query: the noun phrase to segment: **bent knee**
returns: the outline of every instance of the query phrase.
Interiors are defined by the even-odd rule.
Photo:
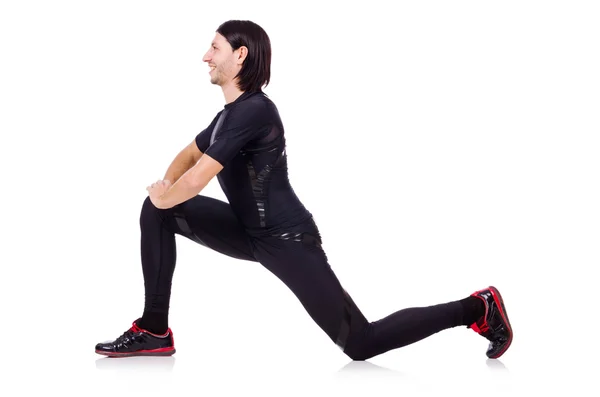
[[[366,349],[361,346],[356,346],[358,347],[346,347],[346,348],[343,352],[351,359],[355,361],[364,361],[372,357],[373,355]]]
[[[154,212],[158,210],[151,201],[149,196],[146,196],[146,197],[142,204],[141,213],[142,215]]]
[[[149,208],[157,210],[158,209],[152,202],[150,198],[150,196],[146,196],[142,204],[142,208]]]
[[[165,216],[171,209],[160,209],[155,206],[152,202],[149,196],[147,196],[142,203],[142,207],[140,213],[140,222],[144,222],[144,220],[153,220],[160,219],[162,222],[165,218]]]
[[[342,351],[351,359],[357,361],[363,361],[375,356],[374,349],[368,338],[363,337],[361,338],[354,338],[350,339]]]

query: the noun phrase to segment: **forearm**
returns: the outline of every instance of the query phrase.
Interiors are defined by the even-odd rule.
[[[217,175],[224,167],[209,155],[203,155],[200,159],[192,168],[188,170],[160,196],[158,208],[170,208],[186,201],[197,195],[208,185],[209,181]]]
[[[195,165],[193,158],[191,158],[183,151],[177,155],[168,168],[163,179],[168,180],[173,184],[179,180],[183,174]]]
[[[165,208],[170,208],[182,203],[199,194],[205,185],[201,185],[195,179],[192,171],[186,171],[160,198],[160,207]]]

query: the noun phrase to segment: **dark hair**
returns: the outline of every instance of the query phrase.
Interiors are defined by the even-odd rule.
[[[218,27],[217,32],[223,36],[229,43],[234,51],[243,46],[247,47],[248,53],[240,71],[235,77],[239,77],[238,88],[243,91],[250,91],[248,92],[260,91],[262,87],[268,85],[270,80],[271,52],[271,45],[269,37],[262,27],[251,21],[245,20],[229,20]]]

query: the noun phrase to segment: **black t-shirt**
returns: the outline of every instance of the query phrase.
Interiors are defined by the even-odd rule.
[[[249,234],[256,235],[266,235],[283,231],[312,217],[296,195],[289,182],[285,149],[284,128],[276,106],[262,91],[244,93],[234,101],[228,104],[217,114],[208,127],[198,134],[195,139],[199,150],[213,158],[225,167],[217,176],[220,184],[234,212]]]

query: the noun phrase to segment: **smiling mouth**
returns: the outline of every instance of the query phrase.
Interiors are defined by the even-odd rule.
[[[211,66],[209,72],[210,73],[217,68],[213,66]]]

